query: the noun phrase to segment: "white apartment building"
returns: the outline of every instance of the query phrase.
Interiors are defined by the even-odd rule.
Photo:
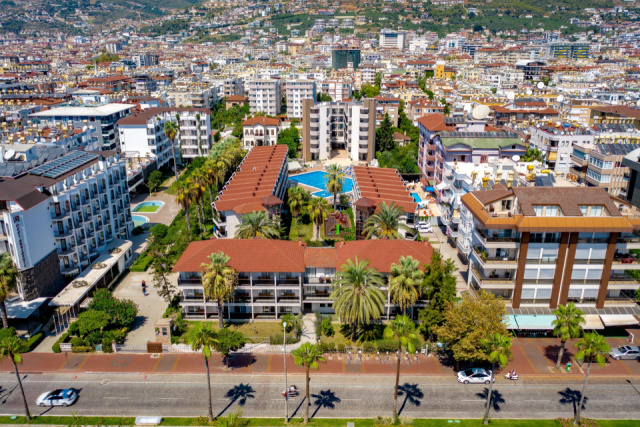
[[[159,63],[159,55],[154,53],[144,52],[146,53],[141,53],[132,55],[131,59],[135,63],[137,67],[144,67],[157,66]]]
[[[302,118],[302,100],[307,99],[316,100],[316,84],[315,80],[297,79],[299,80],[293,80],[287,81],[286,86],[287,116],[291,117]]]
[[[18,291],[21,297],[28,300],[42,296],[54,297],[65,285],[65,278],[74,277],[94,261],[110,242],[118,238],[128,239],[133,228],[125,162],[113,151],[92,152],[82,151],[73,151],[68,154],[30,170],[17,178],[0,182],[0,212],[0,236],[5,242],[19,273]]]
[[[530,144],[541,151],[550,169],[560,173],[568,173],[572,165],[571,158],[573,151],[573,145],[577,143],[582,144],[589,144],[594,142],[595,134],[591,129],[587,128],[550,127],[550,126],[537,125],[529,128],[531,133]]]
[[[228,77],[217,78],[211,79],[212,85],[216,87],[218,96],[219,99],[226,98],[236,95],[239,96],[244,96],[245,94],[244,81],[242,77],[232,76],[226,76]]]
[[[324,81],[320,83],[320,92],[331,96],[333,102],[340,102],[346,99],[352,99],[353,84],[351,82],[341,81]]]
[[[28,116],[45,122],[50,126],[66,126],[81,129],[85,126],[89,127],[93,126],[97,131],[95,135],[97,139],[98,146],[100,150],[113,150],[120,151],[120,143],[116,129],[116,121],[131,114],[136,105],[128,104],[111,103],[107,104],[94,106],[66,106],[38,112]]]
[[[313,100],[303,100],[303,121],[305,125],[302,136],[303,156],[304,160],[326,160],[330,158],[332,150],[346,150],[348,158],[355,162],[369,162],[374,159],[375,151],[376,99],[366,99],[361,102],[329,102],[314,104]]]
[[[263,116],[256,116],[258,117],[251,118],[243,122],[243,143],[246,149],[251,149],[252,147],[276,145],[278,144],[280,118],[271,118]]]
[[[393,31],[388,29],[382,29],[380,33],[379,40],[379,44],[380,48],[393,48],[401,50],[404,49],[406,37],[404,32]]]
[[[274,116],[279,114],[281,110],[282,94],[281,81],[274,79],[258,79],[249,82],[247,86],[248,88],[250,111],[251,113],[264,112],[265,114]]]

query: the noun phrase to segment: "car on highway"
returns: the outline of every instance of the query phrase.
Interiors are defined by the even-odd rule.
[[[78,393],[73,389],[58,389],[43,393],[37,398],[36,402],[38,406],[69,406],[75,403],[78,397]]]
[[[631,360],[640,360],[640,348],[637,346],[619,346],[621,347],[612,348],[609,354],[613,359],[618,360],[624,359]]]
[[[491,380],[491,375],[492,371],[482,368],[469,368],[462,371],[458,372],[457,377],[458,382],[465,384],[473,383],[484,384],[490,384]],[[495,377],[494,380],[495,383]]]

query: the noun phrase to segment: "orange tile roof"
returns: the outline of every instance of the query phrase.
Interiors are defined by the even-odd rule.
[[[337,253],[338,269],[350,259],[358,258],[359,260],[366,259],[370,261],[369,266],[374,268],[382,273],[389,273],[393,263],[398,263],[400,256],[411,256],[419,261],[422,265],[431,263],[430,262],[433,249],[429,243],[403,240],[372,239],[374,240],[364,240],[339,243],[336,245]]]
[[[417,207],[409,191],[404,184],[397,170],[389,168],[374,168],[367,166],[354,166],[354,186],[357,186],[360,192],[360,197],[370,199],[378,206],[384,202],[390,205],[394,203],[403,209],[407,213],[414,213]]]

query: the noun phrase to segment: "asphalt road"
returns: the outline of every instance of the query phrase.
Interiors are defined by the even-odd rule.
[[[72,375],[48,374],[27,374],[23,382],[33,415],[69,415],[76,411],[78,415],[95,416],[196,416],[206,414],[206,380],[204,375],[151,375],[144,379],[139,375],[83,374],[74,379]],[[311,379],[311,413],[318,417],[340,417],[347,418],[383,416],[391,416],[394,378],[369,376],[338,376],[318,375]],[[480,418],[483,413],[487,389],[485,385],[461,385],[452,377],[401,377],[402,394],[399,398],[400,416],[428,418]],[[516,383],[499,378],[494,387],[495,410],[491,413],[493,418],[552,418],[572,416],[582,385],[580,381],[561,378],[522,380]],[[283,377],[268,375],[261,376],[219,375],[212,377],[214,415],[225,414],[241,405],[246,417],[284,417]],[[582,415],[597,418],[640,419],[640,381],[630,382],[624,379],[595,379],[586,392],[586,404]],[[22,415],[23,409],[15,375],[0,373],[0,415]],[[67,408],[40,408],[35,406],[35,398],[44,391],[71,386],[79,391],[79,398],[75,405]],[[304,389],[300,396],[289,401],[289,415],[302,416]],[[304,377],[290,375],[289,382],[303,389]]]

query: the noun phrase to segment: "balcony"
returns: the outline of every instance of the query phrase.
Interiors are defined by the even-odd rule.
[[[517,264],[517,258],[513,256],[501,257],[493,257],[483,256],[483,254],[478,247],[474,247],[474,254],[481,264],[487,267],[493,266],[497,268],[514,267],[514,269]],[[509,266],[510,263],[513,266]]]
[[[292,293],[290,294],[285,294],[277,298],[278,303],[297,303],[300,301],[300,297],[297,295]]]
[[[329,299],[330,292],[326,291],[325,292],[319,291],[315,291],[317,292],[309,293],[305,293],[303,297],[304,302],[305,301],[328,301]]]
[[[503,277],[501,278],[495,275],[486,276],[477,270],[475,266],[472,266],[472,271],[477,280],[481,283],[482,287],[489,288],[512,289],[515,285],[515,281],[511,274],[509,277]]]
[[[202,286],[202,282],[200,278],[191,278],[187,279],[179,278],[178,281],[178,286]]]
[[[275,279],[273,278],[263,277],[265,278],[259,278],[253,279],[252,284],[254,286],[275,286]]]
[[[275,303],[275,297],[273,294],[269,293],[261,293],[256,296],[254,300],[254,303]]]
[[[204,303],[204,299],[202,295],[198,296],[197,295],[193,296],[190,296],[184,295],[180,297],[180,302],[185,302],[200,303]]]
[[[521,240],[519,237],[508,236],[494,235],[489,235],[485,230],[481,229],[475,229],[476,236],[483,244],[486,248],[489,244],[490,245],[502,244],[504,248],[506,243],[509,248],[515,248],[517,243]]]
[[[295,277],[290,277],[292,278],[278,279],[277,282],[277,286],[299,286],[300,284],[300,279]]]

